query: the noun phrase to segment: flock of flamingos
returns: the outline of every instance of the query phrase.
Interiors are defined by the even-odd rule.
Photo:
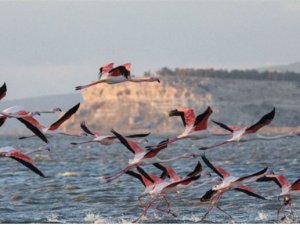
[[[170,192],[179,192],[185,190],[200,188],[206,185],[212,186],[199,200],[208,203],[208,208],[201,221],[205,220],[211,210],[215,207],[232,219],[232,217],[218,205],[224,193],[234,190],[242,192],[252,197],[264,200],[265,198],[247,185],[251,183],[274,181],[282,191],[277,195],[284,200],[277,210],[277,217],[278,221],[288,216],[294,217],[292,201],[294,197],[300,195],[300,178],[291,184],[282,174],[277,174],[266,167],[257,172],[239,177],[235,177],[221,167],[214,164],[204,155],[204,151],[233,142],[264,140],[269,140],[287,137],[298,136],[299,134],[295,133],[273,136],[263,136],[257,133],[262,127],[271,123],[275,115],[275,108],[266,114],[256,123],[247,127],[229,126],[223,123],[211,120],[218,126],[224,129],[224,133],[215,133],[208,129],[207,122],[213,111],[209,106],[202,114],[196,115],[192,108],[180,107],[169,112],[169,116],[179,116],[183,122],[184,130],[180,135],[163,140],[158,144],[142,147],[140,146],[145,143],[144,139],[149,133],[124,136],[116,131],[111,129],[111,134],[104,134],[90,130],[83,121],[80,125],[84,132],[77,135],[70,134],[60,131],[59,127],[73,115],[78,110],[80,102],[61,116],[58,120],[49,126],[44,126],[35,117],[45,113],[62,112],[60,108],[43,111],[29,111],[21,106],[13,106],[0,112],[0,127],[7,119],[11,118],[19,120],[35,135],[20,137],[20,140],[36,136],[48,144],[47,136],[62,135],[81,137],[92,136],[91,140],[70,144],[76,145],[96,142],[105,145],[120,143],[134,154],[134,158],[129,160],[126,167],[109,176],[104,176],[105,182],[110,182],[125,174],[136,178],[144,185],[145,189],[138,199],[143,210],[140,216],[133,222],[137,222],[144,216],[151,205],[157,210],[176,216],[171,209],[167,196]],[[78,91],[102,83],[113,84],[125,82],[160,82],[159,78],[149,77],[135,77],[130,74],[131,64],[129,63],[115,67],[111,63],[99,68],[99,78],[96,82],[76,87]],[[165,160],[160,159],[156,156],[171,144],[184,139],[199,139],[208,138],[213,136],[220,136],[229,137],[225,141],[209,146],[199,148],[199,154],[193,153],[188,153]],[[0,156],[14,159],[40,176],[45,177],[34,161],[29,155],[37,151],[49,150],[49,147],[41,147],[25,153],[11,146],[0,147]],[[165,163],[170,161],[200,156],[209,170],[203,170],[202,165],[199,161],[194,169],[184,177],[179,177],[173,169]],[[163,172],[158,175],[147,172],[140,166],[151,164]],[[212,176],[211,171],[218,176],[196,186],[191,186],[201,178]],[[0,100],[6,95],[7,87],[5,82],[0,89]],[[287,204],[290,208],[290,213],[280,218],[281,211]],[[142,197],[149,197],[146,201],[142,201]]]

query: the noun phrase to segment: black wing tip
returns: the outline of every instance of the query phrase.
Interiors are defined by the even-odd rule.
[[[179,115],[179,111],[176,109],[169,111],[169,114],[167,114],[171,117],[172,116],[178,116]]]
[[[77,86],[76,85],[75,90],[82,90],[84,88],[81,86]]]

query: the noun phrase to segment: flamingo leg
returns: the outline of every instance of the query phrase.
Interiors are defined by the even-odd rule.
[[[149,208],[155,200],[155,197],[154,199],[150,199],[144,206],[143,211],[140,215],[136,220],[132,221],[132,223],[137,223],[142,217],[147,215],[147,212]]]
[[[280,221],[279,218],[280,213],[283,208],[284,208],[285,204],[284,203],[278,208],[277,213],[277,221]]]
[[[166,199],[167,194],[163,194],[163,198],[165,201],[167,205],[167,213],[173,215],[174,217],[178,217],[177,216],[170,208],[170,204],[167,199],[167,197]]]
[[[295,220],[294,211],[293,212],[292,200],[291,202],[290,200],[289,205],[291,212],[293,222]]]
[[[233,218],[230,214],[225,211],[226,210],[221,209],[219,205],[216,205],[216,206],[219,210],[225,214],[232,220],[233,220]]]
[[[202,218],[201,218],[200,222],[202,222],[205,218],[206,220],[206,218],[210,212],[213,208],[214,206],[214,205],[219,201],[217,200],[221,198],[218,196],[222,196],[222,192],[221,194],[219,194],[213,197],[210,202],[211,203],[208,208],[206,212]],[[213,200],[217,199],[216,202]]]

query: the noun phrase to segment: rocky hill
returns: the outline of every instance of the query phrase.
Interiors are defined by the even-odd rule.
[[[282,131],[290,130],[290,127],[297,127],[300,123],[300,107],[299,74],[291,73],[285,74],[271,73],[260,73],[256,71],[217,71],[210,69],[206,70],[184,69],[171,70],[164,68],[155,75],[160,77],[162,83],[124,83],[112,85],[101,84],[82,91],[84,101],[75,117],[74,116],[64,129],[79,132],[79,123],[84,120],[92,128],[100,131],[107,132],[112,128],[126,133],[148,131],[155,133],[176,133],[182,131],[182,125],[179,118],[169,117],[167,112],[179,106],[193,107],[200,114],[209,104],[214,110],[212,118],[229,124],[246,125],[254,123],[263,115],[276,107],[276,116],[272,123],[271,128],[280,127]]]

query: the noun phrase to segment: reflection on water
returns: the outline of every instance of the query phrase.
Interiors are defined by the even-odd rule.
[[[136,218],[142,212],[136,197],[145,189],[138,181],[126,175],[111,183],[107,184],[100,179],[101,176],[111,174],[125,166],[132,155],[126,148],[121,145],[103,146],[95,144],[78,146],[69,145],[75,139],[58,137],[50,139],[51,153],[40,152],[33,155],[39,167],[48,178],[42,178],[36,175],[15,161],[7,158],[1,158],[0,189],[0,223],[129,223]],[[283,173],[292,182],[300,177],[299,156],[300,151],[298,147],[300,139],[296,138],[287,138],[279,140],[250,142],[246,143],[236,143],[207,151],[206,155],[215,165],[220,165],[233,174],[237,176],[251,173],[268,166],[277,173]],[[250,197],[242,193],[232,191],[224,194],[220,206],[233,216],[236,223],[276,223],[276,211],[280,203],[275,196],[281,191],[272,183],[256,183],[250,185],[259,194],[269,199],[264,201]],[[176,212],[177,217],[172,217],[161,212],[150,209],[146,218],[141,222],[150,223],[192,223],[199,222],[207,208],[207,204],[200,204],[199,199],[210,187],[209,185],[201,189],[182,192],[178,198],[176,194],[168,194],[172,210]],[[160,158],[167,158],[187,152],[198,152],[198,147],[221,141],[214,139],[199,141],[193,141],[185,140],[172,145],[160,153]],[[28,149],[38,147],[42,145],[38,139],[24,140],[18,140],[14,137],[0,137],[1,146],[9,145]],[[199,159],[187,159],[170,163],[177,172],[183,176],[192,170]],[[226,216],[213,208],[205,223],[232,223]],[[299,200],[295,200],[295,208],[296,222],[300,222]],[[144,169],[158,174],[159,170],[148,164]],[[153,141],[157,142],[166,137],[154,137]],[[287,216],[283,222],[291,222]],[[197,181],[196,185],[209,178]]]

